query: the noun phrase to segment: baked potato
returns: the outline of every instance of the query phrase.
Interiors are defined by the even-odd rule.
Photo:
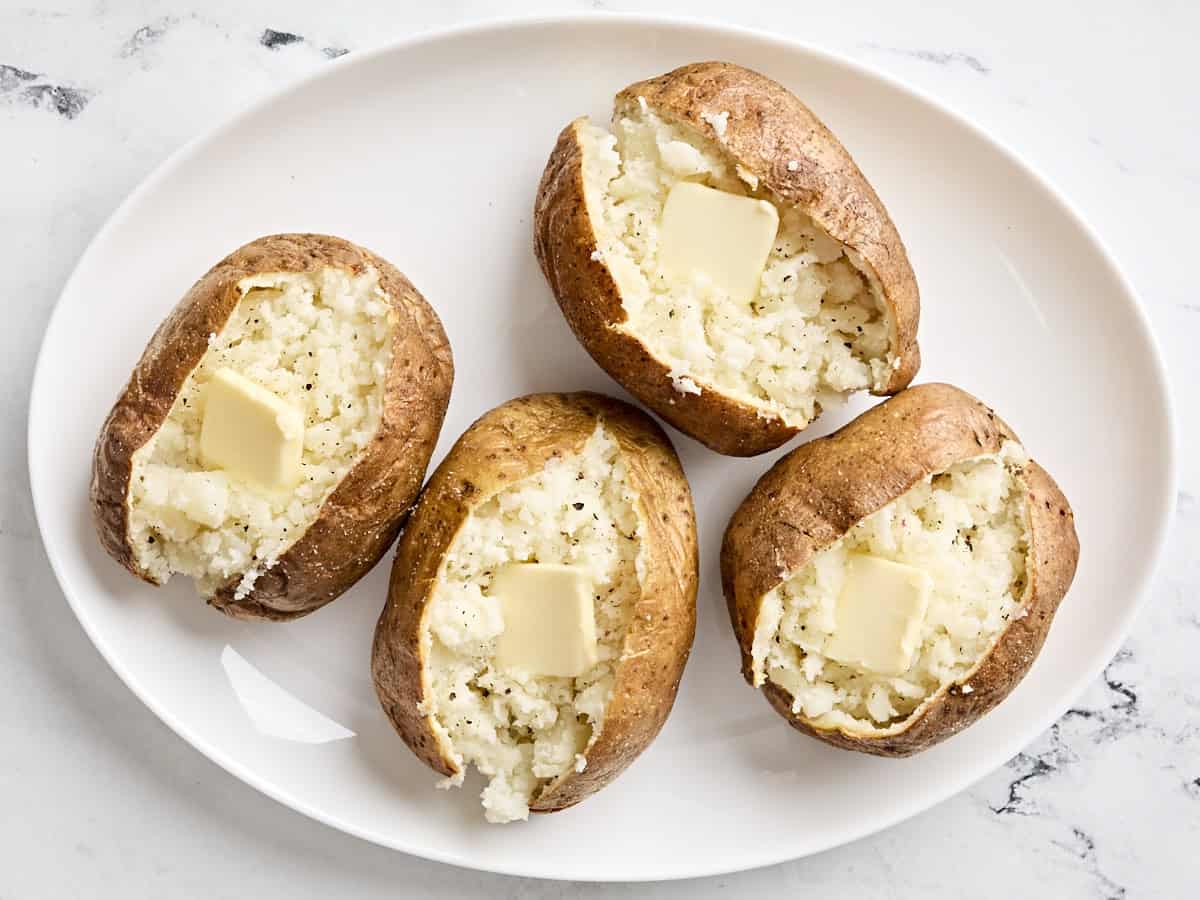
[[[255,239],[219,262],[192,287],[156,331],[104,423],[95,446],[90,491],[95,527],[107,552],[135,576],[159,586],[178,572],[192,577],[201,596],[222,612],[239,618],[281,620],[302,616],[333,600],[370,569],[392,544],[419,490],[445,414],[453,377],[452,352],[438,317],[414,286],[387,261],[340,238],[311,234],[282,234]]]
[[[734,514],[723,537],[721,578],[746,678],[794,728],[840,747],[885,756],[909,756],[951,736],[997,705],[1025,675],[1043,644],[1057,608],[1072,582],[1079,551],[1071,506],[1049,474],[1029,458],[1014,432],[985,405],[960,389],[944,384],[925,384],[899,393],[828,437],[805,444],[781,459],[762,477]]]
[[[776,448],[808,425],[822,410],[858,390],[890,395],[910,384],[919,367],[919,292],[904,245],[880,199],[837,139],[801,101],[772,79],[731,63],[704,61],[631,85],[617,94],[611,133],[583,118],[570,122],[559,136],[538,187],[534,215],[535,256],[573,332],[597,363],[624,387],[671,424],[720,453],[745,457]]]
[[[446,777],[441,786],[460,785],[469,764],[489,778],[481,796],[487,820],[502,823],[575,805],[614,779],[656,737],[672,706],[695,633],[698,554],[694,510],[686,478],[669,440],[647,415],[619,401],[591,393],[533,395],[514,399],[485,414],[466,431],[431,477],[397,547],[386,604],[375,631],[372,667],[378,698],[396,730],[419,759]],[[539,597],[539,574],[559,580],[553,592]],[[584,653],[572,666],[556,668],[562,650]],[[531,642],[511,652],[522,633]],[[579,614],[565,629],[560,616]]]

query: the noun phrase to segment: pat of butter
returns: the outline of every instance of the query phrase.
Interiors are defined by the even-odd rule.
[[[749,302],[757,293],[760,279],[778,229],[779,221],[778,212],[771,203],[732,194],[692,182],[679,182],[671,189],[665,204],[661,221],[659,251],[660,265],[667,274],[675,278],[690,279],[696,270],[707,276],[716,288],[737,302]]]
[[[581,568],[564,565],[537,564],[508,564],[495,571],[489,594],[499,600],[505,629],[497,638],[495,661],[500,667],[521,669],[536,675],[575,677],[589,670],[598,661],[592,583]]]
[[[299,481],[304,432],[304,415],[302,410],[284,401],[269,390],[229,368],[222,368],[215,372],[206,388],[200,446],[201,461],[208,467],[224,469],[236,476],[271,490],[283,490],[293,487]]]
[[[825,649],[825,655],[834,660],[885,675],[896,676],[907,671],[920,644],[920,634],[932,588],[932,580],[926,572],[913,567],[857,553],[849,558],[843,587],[837,601],[835,630]]]

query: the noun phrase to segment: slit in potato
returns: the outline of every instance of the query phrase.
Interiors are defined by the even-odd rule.
[[[967,460],[924,480],[858,524],[764,597],[754,637],[754,680],[757,687],[768,680],[790,693],[793,710],[816,726],[876,735],[903,726],[908,718],[935,692],[964,678],[991,649],[1012,617],[1021,615],[1029,541],[1025,488],[1018,479],[1027,456],[1019,444],[1006,440],[998,453]],[[834,611],[850,555],[856,552],[912,566],[930,574],[934,586],[921,628],[918,649],[908,670],[898,675],[883,674],[833,660],[826,653],[838,625]]]
[[[385,378],[391,364],[392,332],[396,321],[373,269],[356,275],[331,266],[314,273],[262,273],[238,282],[241,298],[220,333],[210,335],[208,350],[185,380],[161,428],[134,454],[129,496],[129,533],[137,564],[159,584],[175,572],[192,577],[201,595],[209,596],[234,575],[242,576],[233,597],[246,597],[260,576],[303,534],[329,496],[375,436],[381,420]],[[199,452],[206,386],[216,370],[231,368],[304,412],[304,432],[300,481],[292,491],[258,490],[227,471],[206,466]]]
[[[1003,700],[1031,668],[1072,580],[1080,551],[1070,504],[1049,474],[1027,455],[1013,430],[980,400],[948,384],[925,384],[902,391],[826,437],[804,444],[780,459],[756,484],[732,516],[722,541],[721,579],[742,658],[742,674],[795,729],[839,747],[891,758],[915,754],[965,729]]]
[[[615,441],[599,426],[579,453],[552,459],[540,473],[505,490],[472,511],[446,555],[432,598],[425,633],[432,677],[432,711],[437,728],[452,747],[458,766],[473,765],[490,780],[481,797],[489,822],[504,822],[527,818],[531,800],[544,784],[572,770],[584,770],[586,749],[602,728],[628,619],[640,593],[641,528],[633,509],[637,499],[628,483]],[[495,569],[512,562],[572,565],[587,571],[593,583],[598,662],[576,678],[541,676],[502,668],[493,660],[496,638],[504,627],[497,599],[488,593]],[[461,785],[462,770],[448,781]]]
[[[667,437],[647,415],[626,404],[594,393],[520,396],[486,413],[461,436],[430,479],[398,545],[385,607],[376,626],[371,668],[379,701],[399,735],[419,759],[443,776],[442,787],[461,784],[471,764],[490,780],[482,796],[486,818],[497,823],[572,807],[611,782],[653,741],[671,710],[695,632],[698,561],[694,508],[685,474]]]
[[[823,408],[841,402],[854,391],[885,389],[896,361],[889,347],[887,313],[841,243],[829,237],[811,218],[764,186],[699,135],[665,122],[651,110],[635,107],[617,113],[611,133],[595,125],[582,125],[577,132],[583,149],[584,189],[601,256],[618,286],[627,321],[617,326],[642,342],[668,369],[676,392],[698,394],[712,389],[782,419],[788,425],[803,429]],[[749,301],[733,299],[702,276],[682,278],[665,275],[660,264],[660,222],[669,192],[680,182],[694,182],[732,194],[766,200],[778,210],[780,224],[756,293]]]

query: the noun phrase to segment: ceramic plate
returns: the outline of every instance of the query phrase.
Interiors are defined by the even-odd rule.
[[[185,740],[245,782],[309,816],[372,841],[425,857],[484,870],[572,879],[660,879],[721,873],[799,857],[861,837],[926,809],[1004,763],[1055,720],[1115,652],[1137,608],[1161,545],[1173,491],[1172,428],[1163,367],[1135,296],[1098,240],[1059,195],[1017,158],[965,121],[896,81],[815,48],[725,27],[620,16],[493,23],[425,36],[342,60],[227,122],[179,151],[134,192],[95,238],[64,291],[46,334],[32,392],[29,449],[33,492],[45,545],[65,594],[96,647],[133,692]],[[716,552],[727,517],[778,453],[751,460],[725,459],[672,431],[694,489],[701,530],[702,572],[697,639],[673,715],[654,745],[612,785],[576,809],[504,828],[482,824],[478,779],[445,793],[393,732],[374,698],[368,663],[373,625],[384,600],[386,562],[330,607],[288,625],[238,623],[207,609],[184,580],[156,590],[134,581],[107,558],[94,538],[86,500],[92,443],[104,416],[157,323],[211,263],[255,236],[282,231],[332,232],[372,248],[404,270],[438,310],[453,344],[458,373],[435,463],[473,418],[514,395],[541,390],[591,389],[623,394],[576,345],[533,260],[530,216],[536,183],[559,129],[582,112],[606,121],[616,89],[690,60],[729,59],[760,69],[792,89],[838,134],[883,197],[906,242],[922,289],[922,381],[953,381],[996,407],[1061,484],[1075,507],[1083,550],[1076,582],[1030,675],[998,709],[965,733],[913,759],[889,761],[834,750],[791,731],[742,680],[719,585]],[[825,416],[807,437],[826,433],[869,405],[865,400]]]

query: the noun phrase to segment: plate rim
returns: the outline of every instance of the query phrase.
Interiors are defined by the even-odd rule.
[[[477,871],[548,880],[581,880],[591,882],[652,882],[730,874],[804,858],[865,838],[926,811],[965,790],[998,768],[993,762],[964,764],[957,776],[928,791],[919,806],[882,817],[862,819],[858,826],[844,828],[805,853],[743,852],[738,860],[688,867],[654,864],[631,876],[622,872],[576,875],[531,869],[523,864],[481,863],[453,851],[415,846],[315,809],[311,804],[246,768],[239,760],[215,748],[151,698],[98,633],[77,599],[67,590],[62,559],[46,540],[38,486],[41,482],[37,439],[45,405],[36,403],[44,377],[49,337],[58,328],[63,302],[105,236],[125,218],[133,206],[206,145],[254,115],[342,69],[429,44],[485,33],[605,24],[700,31],[714,37],[729,37],[760,42],[788,52],[803,54],[881,83],[950,118],[954,124],[992,147],[1033,181],[1097,250],[1115,283],[1129,298],[1136,322],[1150,352],[1150,370],[1161,396],[1167,439],[1162,450],[1165,467],[1164,493],[1159,498],[1149,557],[1133,589],[1134,598],[1099,652],[1063,695],[1067,698],[1030,723],[1032,735],[1006,741],[1002,749],[1009,760],[1058,720],[1114,658],[1149,598],[1150,589],[1163,561],[1178,489],[1178,421],[1165,359],[1145,306],[1108,245],[1072,203],[1036,165],[947,102],[893,74],[811,41],[773,34],[762,29],[730,24],[715,18],[628,12],[580,12],[487,17],[456,25],[427,29],[346,55],[282,84],[212,123],[169,154],[138,182],[94,233],[59,292],[40,341],[30,387],[26,439],[30,489],[39,536],[59,588],[83,630],[104,661],[133,695],[173,732],[209,760],[265,796],[320,823],[377,845],[416,857]]]

